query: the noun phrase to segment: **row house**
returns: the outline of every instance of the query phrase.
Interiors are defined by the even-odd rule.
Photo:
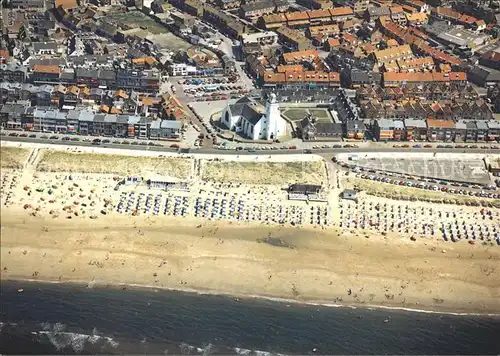
[[[417,58],[403,59],[399,59],[395,61],[385,62],[383,66],[384,70],[388,72],[392,71],[395,72],[424,72],[431,71],[435,69],[434,60],[430,57],[419,57]]]
[[[307,28],[309,25],[328,24],[345,21],[354,18],[354,13],[350,7],[346,6],[347,7],[337,7],[333,8],[304,11],[287,12],[282,14],[269,14],[261,17],[258,22],[259,26],[268,29],[278,28],[282,26]]]
[[[386,87],[398,87],[405,86],[410,83],[415,84],[421,84],[437,82],[446,83],[453,83],[465,85],[467,84],[467,77],[466,73],[462,72],[453,72],[449,73],[435,72],[418,73],[414,72],[413,73],[385,72],[383,75],[383,85]]]
[[[453,121],[445,120],[427,119],[427,132],[428,130],[427,137],[428,141],[431,141],[449,142],[453,141],[455,137],[455,124]]]
[[[266,14],[279,13],[287,11],[290,5],[285,1],[281,0],[274,0],[272,1],[260,1],[249,3],[248,2],[244,5],[241,6],[239,11],[240,15],[245,18],[250,19],[258,18]]]
[[[61,71],[60,67],[55,65],[35,65],[31,76],[32,80],[35,84],[45,84],[58,83]]]
[[[406,45],[395,46],[397,47],[391,47],[373,52],[373,56],[380,66],[387,62],[391,62],[399,60],[406,60],[414,58],[413,53],[409,45],[405,44]]]
[[[219,30],[230,37],[239,39],[243,34],[247,32],[244,24],[233,18],[224,12],[216,8],[206,4],[203,7],[203,19],[211,23],[216,26]]]
[[[407,20],[403,8],[400,6],[394,6],[390,7],[390,15],[391,21],[399,25],[403,26],[407,24]]]
[[[404,87],[393,87],[369,86],[363,86],[358,89],[356,93],[358,101],[375,99],[382,100],[391,100],[395,101],[412,99],[417,100],[431,100],[433,101],[448,100],[466,101],[471,102],[478,99],[479,95],[475,88],[471,85],[464,86],[453,83],[428,83],[420,85],[407,85]]]
[[[217,3],[217,4],[221,9],[226,10],[231,9],[235,9],[240,8],[240,7],[242,4],[241,0],[218,0]]]
[[[364,122],[360,120],[349,120],[344,122],[344,136],[349,139],[355,139],[362,140],[365,138],[366,132],[367,131],[366,126]]]
[[[430,7],[425,1],[417,0],[397,0],[397,3],[415,8],[418,12],[428,13],[430,9]]]
[[[492,121],[478,120],[474,121],[470,120],[463,120],[456,122],[449,120],[427,119],[410,119],[401,120],[383,119],[375,119],[372,128],[372,133],[374,138],[378,141],[410,141],[451,142],[475,142],[494,141],[498,140],[500,131],[500,126],[497,121]]]
[[[6,104],[0,110],[0,122],[2,127],[10,129],[22,129],[30,131],[65,133],[98,136],[152,139],[163,139],[167,138],[176,139],[180,137],[180,132],[182,125],[181,121],[160,120],[134,115],[96,114],[90,111],[72,110],[68,112],[60,111],[56,109],[44,109],[36,107],[27,107],[20,105],[12,105]],[[155,129],[159,123],[159,130]]]
[[[15,82],[24,83],[26,80],[28,68],[26,66],[20,65],[11,62],[7,64],[0,64],[0,81]]]
[[[404,136],[403,137],[405,127],[404,126],[403,121],[398,120],[384,119],[379,119],[374,121],[372,133],[374,138],[378,141],[402,140]]]
[[[310,50],[315,47],[311,40],[305,37],[303,32],[293,29],[286,27],[280,27],[275,30],[279,39],[285,47],[287,47],[291,50],[297,51]]]
[[[340,34],[340,29],[338,24],[330,24],[328,25],[317,25],[313,26],[313,25],[309,26],[307,30],[306,31],[306,35],[311,38],[314,38],[318,36],[325,37],[332,37],[339,36]]]
[[[460,102],[454,101],[442,101],[404,100],[400,101],[380,100],[382,101],[373,100],[360,101],[361,114],[363,118],[371,119],[376,118],[388,118],[397,119],[412,118],[419,119],[432,118],[440,120],[456,121],[461,120],[492,120],[493,116],[491,109],[485,101],[479,101],[470,103],[469,101]]]
[[[457,58],[447,53],[429,45],[429,44],[425,39],[425,34],[423,34],[415,28],[404,28],[396,24],[389,21],[380,21],[380,31],[387,36],[395,39],[401,43],[409,44],[413,50],[415,54],[432,57],[437,63],[446,63],[456,67],[461,66],[461,61]]]
[[[308,88],[331,87],[340,87],[340,82],[339,73],[333,72],[316,72],[312,71],[276,73],[271,71],[265,71],[260,79],[262,85],[267,87],[290,88]]]
[[[421,119],[404,119],[404,123],[405,131],[404,140],[409,141],[427,141],[427,124],[425,120]]]
[[[13,103],[9,103],[4,105],[0,109],[0,124],[2,128],[7,129],[22,129],[22,122],[26,108],[24,105],[20,104]]]

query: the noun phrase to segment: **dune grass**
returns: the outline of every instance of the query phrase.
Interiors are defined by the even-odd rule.
[[[226,182],[233,182],[247,184],[264,184],[277,185],[294,183],[315,184],[323,184],[326,179],[326,169],[323,161],[295,162],[244,162],[222,161],[207,161],[203,163],[202,179],[207,181]]]
[[[132,156],[108,154],[82,153],[73,153],[51,150],[45,150],[37,166],[37,171],[54,172],[70,172],[95,173],[124,175],[135,175],[144,176],[155,174],[181,178],[187,178],[191,170],[192,160],[184,158],[162,157]]]
[[[17,169],[21,169],[26,161],[30,153],[30,150],[22,148],[14,147],[0,147],[0,167],[2,168]]]

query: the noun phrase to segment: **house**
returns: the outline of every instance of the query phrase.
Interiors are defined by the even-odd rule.
[[[379,119],[374,121],[373,130],[373,136],[377,141],[400,140],[402,139],[404,131],[404,126],[403,122],[398,120],[384,119]]]
[[[374,59],[381,65],[387,62],[390,62],[398,60],[406,60],[414,58],[413,53],[409,45],[405,44],[400,46],[387,48],[382,50],[380,50],[373,52]]]
[[[463,120],[456,123],[462,122],[465,123],[465,134],[463,138],[463,141],[468,142],[476,142],[477,140],[478,129],[476,124],[475,121],[471,120]]]
[[[488,122],[487,120],[488,129],[488,133],[487,140],[490,141],[500,141],[500,121],[490,120]]]
[[[341,140],[343,135],[343,127],[341,123],[325,122],[319,122],[313,114],[309,114],[300,122],[297,128],[302,139],[306,141],[310,141],[337,140]]]
[[[368,71],[364,71],[356,69],[352,69],[346,68],[341,73],[341,81],[345,87],[352,88],[359,88],[366,85],[371,86],[376,85],[380,85],[382,77],[382,74],[378,72]]]
[[[315,48],[311,40],[305,37],[303,32],[296,30],[284,26],[276,29],[276,33],[278,34],[279,38],[283,43],[290,50],[294,51],[298,51],[311,50]]]
[[[241,5],[241,1],[239,0],[218,0],[217,2],[220,7],[225,10],[230,9],[235,9],[240,7]]]
[[[476,65],[470,70],[468,74],[470,81],[480,86],[485,87],[491,87],[500,84],[500,70],[491,69],[481,66]]]
[[[271,94],[267,100],[265,107],[261,104],[248,97],[243,97],[233,104],[228,105],[221,115],[221,123],[231,130],[241,134],[244,136],[254,140],[274,140],[286,134],[286,122],[281,116],[279,105],[275,94]]]
[[[455,136],[455,123],[449,120],[445,120],[427,119],[427,123],[428,131],[427,137],[429,141],[438,141],[449,142],[453,140]]]
[[[58,83],[60,75],[61,70],[59,66],[55,65],[43,65],[34,65],[33,72],[31,77],[33,82],[43,84]]]
[[[349,139],[364,139],[366,130],[366,127],[363,121],[359,120],[349,120],[345,122],[344,129],[345,131],[343,135]]]
[[[477,128],[477,134],[476,141],[486,141],[488,137],[488,132],[489,128],[486,120],[477,120],[475,121]]]
[[[274,12],[276,7],[272,1],[257,1],[259,2],[247,3],[240,7],[239,12],[240,16],[247,19],[251,19],[260,17],[266,14],[270,14]]]
[[[56,42],[34,42],[33,45],[33,54],[38,55],[53,55],[57,54],[58,50],[58,46]]]
[[[479,64],[483,66],[498,70],[500,70],[500,48],[499,46],[496,50],[492,50],[487,52],[481,56],[479,60]]]
[[[427,125],[425,120],[421,119],[404,119],[405,135],[404,139],[408,141],[427,141]]]
[[[175,139],[180,137],[180,131],[182,127],[182,123],[180,121],[172,120],[156,120],[151,123],[150,130],[150,139]]]
[[[2,106],[0,110],[0,124],[3,128],[8,129],[22,129],[22,119],[24,115],[26,109],[26,105],[11,103],[7,103]]]
[[[391,13],[391,11],[389,7],[385,6],[378,7],[374,6],[369,6],[366,10],[364,14],[364,19],[369,22],[373,23],[381,17],[384,16],[390,17]]]
[[[416,12],[414,13],[405,13],[406,19],[406,25],[411,26],[420,26],[428,23],[428,18],[427,14],[420,12]]]
[[[20,65],[12,62],[5,64],[0,64],[0,81],[24,83],[26,80],[28,69],[26,66]]]

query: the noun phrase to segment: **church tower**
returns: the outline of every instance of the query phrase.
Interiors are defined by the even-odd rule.
[[[265,125],[265,139],[270,140],[274,140],[281,136],[285,135],[286,131],[286,124],[285,120],[281,117],[279,105],[277,101],[276,94],[272,93],[268,97],[266,104]]]

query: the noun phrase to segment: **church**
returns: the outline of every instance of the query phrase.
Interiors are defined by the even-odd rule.
[[[280,108],[274,93],[268,96],[265,106],[258,102],[248,97],[243,97],[234,103],[227,106],[223,112],[221,118],[221,123],[225,125],[229,130],[234,131],[245,137],[255,140],[275,140],[286,134],[286,128],[287,124],[286,120],[281,117]]]

